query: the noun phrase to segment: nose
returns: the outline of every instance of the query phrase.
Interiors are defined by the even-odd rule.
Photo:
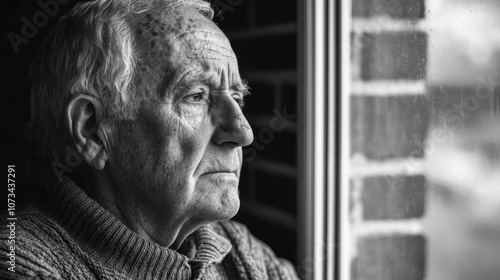
[[[218,98],[216,106],[213,106],[214,113],[214,117],[213,121],[215,126],[214,136],[213,138],[215,143],[219,145],[227,144],[231,144],[235,146],[246,146],[251,144],[254,138],[252,130],[239,105],[230,95],[225,95]]]

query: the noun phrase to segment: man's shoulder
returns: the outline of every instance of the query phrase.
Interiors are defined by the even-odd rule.
[[[1,256],[0,257],[1,262],[0,266],[1,270],[0,276],[3,279],[21,279],[42,278],[51,279],[59,277],[57,271],[50,260],[58,258],[57,253],[57,247],[62,244],[58,241],[59,231],[52,220],[36,208],[30,205],[26,205],[17,209],[14,217],[6,213],[2,213],[2,220],[7,221],[7,226],[0,228],[0,239],[6,240],[5,245],[0,247]]]
[[[15,234],[17,242],[34,242],[44,240],[46,236],[54,237],[56,236],[55,232],[60,232],[60,229],[57,223],[49,216],[35,206],[30,204],[26,204],[18,208],[14,214],[14,216],[8,214],[9,212],[2,213],[2,219],[7,222],[7,228],[3,227],[0,231],[1,236]]]

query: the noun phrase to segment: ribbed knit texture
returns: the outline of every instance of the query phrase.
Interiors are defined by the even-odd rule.
[[[71,180],[64,176],[61,181],[55,176],[51,167],[32,167],[30,173],[36,186],[33,198],[29,203],[17,206],[16,215],[16,260],[15,273],[8,271],[8,245],[6,241],[9,234],[8,230],[4,225],[0,230],[2,242],[0,249],[0,279],[171,279],[176,280],[203,279],[297,279],[293,268],[287,261],[277,258],[269,248],[250,234],[246,227],[233,221],[224,221],[201,227],[184,242],[178,252],[155,244],[136,235],[110,213],[93,200]],[[7,221],[5,215],[1,221]]]

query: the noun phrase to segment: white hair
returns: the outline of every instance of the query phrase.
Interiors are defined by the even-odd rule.
[[[32,119],[26,131],[30,140],[36,144],[35,152],[45,160],[51,160],[64,149],[66,142],[63,126],[65,105],[76,94],[88,94],[98,99],[103,104],[106,116],[111,119],[134,119],[141,98],[140,93],[135,90],[134,81],[137,60],[132,22],[135,15],[159,9],[170,10],[180,6],[187,6],[195,8],[208,18],[212,20],[214,12],[209,3],[203,0],[97,0],[89,2],[80,3],[61,19],[42,45],[39,53],[32,63],[30,74],[32,83],[31,98]]]

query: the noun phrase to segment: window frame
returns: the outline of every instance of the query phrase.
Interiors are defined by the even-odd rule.
[[[298,62],[298,90],[304,94],[298,94],[299,119],[298,124],[298,231],[299,242],[298,261],[298,271],[304,279],[316,280],[323,279],[350,279],[350,263],[349,216],[349,172],[350,130],[349,126],[350,66],[350,41],[351,1],[317,0],[298,1]]]

